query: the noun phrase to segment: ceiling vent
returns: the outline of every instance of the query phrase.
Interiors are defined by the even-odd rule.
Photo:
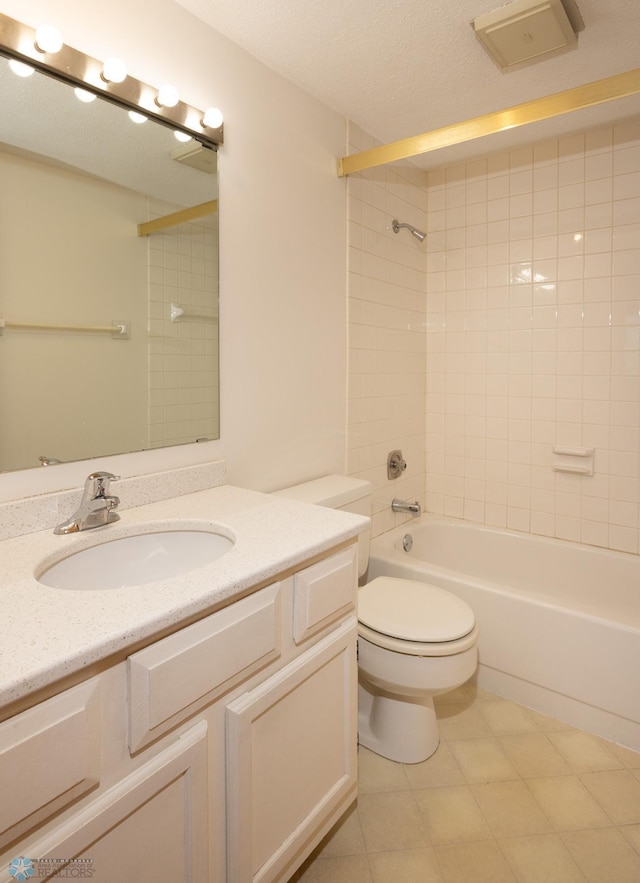
[[[212,149],[198,142],[192,141],[187,144],[171,151],[171,158],[176,161],[206,173],[211,174],[215,174],[217,170],[217,153]]]
[[[573,47],[577,44],[577,31],[582,30],[584,25],[573,0],[516,0],[494,11],[478,17],[472,23],[476,35],[497,65],[504,70],[511,70],[531,62]]]

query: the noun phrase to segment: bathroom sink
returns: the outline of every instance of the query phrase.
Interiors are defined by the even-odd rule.
[[[49,587],[72,590],[95,590],[138,586],[178,576],[200,568],[218,559],[233,547],[233,540],[220,534],[204,530],[186,529],[171,529],[119,537],[78,551],[44,568],[37,578],[40,583]]]

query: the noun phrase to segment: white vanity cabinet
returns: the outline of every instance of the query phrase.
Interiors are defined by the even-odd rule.
[[[356,796],[356,629],[357,553],[353,543],[278,577],[217,611],[149,645],[88,680],[0,723],[0,878],[21,855],[32,862],[36,876],[46,879],[45,870],[59,867],[52,860],[71,859],[67,875],[105,883],[124,879],[145,883],[215,883],[286,882]]]

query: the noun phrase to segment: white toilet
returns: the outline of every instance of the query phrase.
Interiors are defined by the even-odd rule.
[[[360,588],[358,599],[359,662],[358,717],[359,743],[377,753],[394,761],[413,763],[423,761],[436,751],[439,743],[439,732],[432,697],[459,687],[474,674],[477,664],[477,631],[474,614],[469,606],[451,593],[424,582],[387,577],[378,577]],[[343,476],[332,475],[275,492],[285,497],[365,515],[371,515],[372,488],[369,482]],[[368,566],[370,531],[359,538],[359,576],[364,576]]]

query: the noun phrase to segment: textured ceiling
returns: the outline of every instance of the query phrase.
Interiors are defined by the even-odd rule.
[[[181,5],[267,65],[355,122],[384,143],[415,135],[631,69],[640,66],[640,0],[576,0],[586,29],[580,33],[577,48],[509,73],[499,71],[476,39],[470,24],[477,16],[502,6],[497,0],[248,0],[175,0]],[[528,132],[512,131],[470,146],[454,148],[429,157],[428,165],[436,165],[593,125],[605,124],[640,111],[640,98],[632,98],[569,115],[557,121],[534,125]]]
[[[0,56],[0,94],[2,98],[2,113],[0,117],[0,151],[29,155],[33,159],[58,163],[145,194],[180,205],[194,205],[213,198],[217,195],[217,176],[208,175],[172,160],[171,154],[179,145],[170,129],[151,120],[139,126],[128,122],[124,109],[99,99],[88,105],[78,101],[69,85],[39,73],[23,80],[10,71],[5,59]]]

